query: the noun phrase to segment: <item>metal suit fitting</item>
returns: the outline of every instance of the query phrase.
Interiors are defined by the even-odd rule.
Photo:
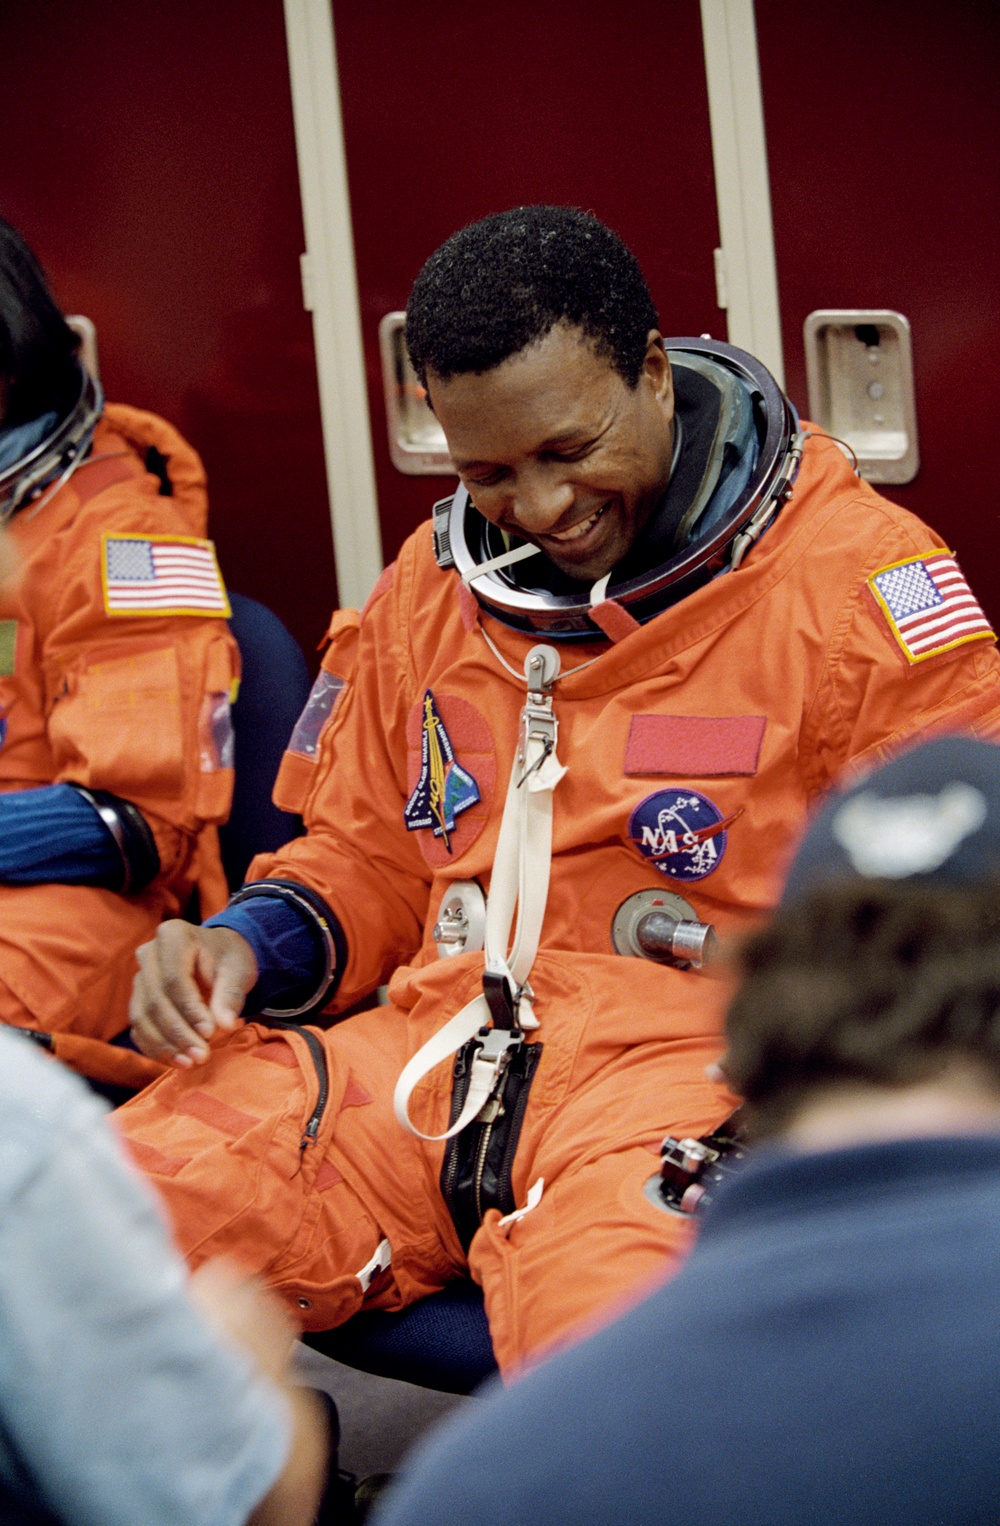
[[[693,908],[680,896],[668,891],[644,890],[633,895],[620,905],[614,916],[612,927],[612,944],[618,954],[644,958],[682,968],[702,969],[718,952],[718,941],[713,925],[701,921]]]
[[[466,952],[475,952],[483,949],[485,943],[486,903],[484,893],[476,881],[457,881],[445,891],[432,934],[440,957],[447,957]]]
[[[518,781],[518,788],[530,774],[539,768],[556,749],[558,726],[553,709],[552,689],[559,675],[561,665],[559,653],[550,645],[537,645],[530,650],[525,659],[524,668],[528,691],[526,702],[521,712],[517,759],[523,771]],[[526,767],[529,747],[532,741],[537,742],[540,749],[536,758]]]

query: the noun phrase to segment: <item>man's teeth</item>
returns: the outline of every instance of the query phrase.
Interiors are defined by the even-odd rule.
[[[587,533],[597,521],[604,510],[603,506],[587,519],[565,531],[558,533],[550,532],[550,538],[560,541],[571,541],[581,537]]]

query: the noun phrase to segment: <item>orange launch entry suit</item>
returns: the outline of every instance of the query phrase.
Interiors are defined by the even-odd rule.
[[[105,540],[110,536],[165,547],[202,542],[208,515],[201,460],[172,427],[151,414],[109,403],[96,429],[91,453],[59,490],[20,510],[8,525],[20,562],[20,577],[0,594],[0,791],[70,782],[112,793],[137,805],[156,841],[161,872],[136,896],[80,884],[0,885],[0,1021],[49,1033],[59,1057],[95,1079],[138,1087],[161,1072],[162,1066],[105,1042],[126,1028],[136,949],[166,916],[181,913],[197,883],[206,915],[227,898],[214,825],[227,817],[233,777],[214,744],[210,720],[230,699],[239,657],[227,626],[224,589],[217,614],[116,610],[106,584]],[[150,449],[162,474],[145,469]]]
[[[910,741],[947,728],[1000,735],[1000,660],[988,633],[913,662],[891,626],[870,578],[941,547],[931,530],[857,480],[834,442],[811,437],[792,498],[737,572],[718,577],[611,646],[564,645],[553,699],[565,776],[555,788],[551,881],[539,953],[530,974],[541,1051],[513,1165],[514,1200],[530,1210],[506,1223],[491,1209],[465,1257],[438,1187],[443,1148],[406,1134],[393,1117],[392,1092],[406,1060],[482,987],[482,953],[440,958],[431,932],[448,886],[462,879],[488,888],[525,690],[489,649],[482,626],[516,672],[535,640],[478,615],[459,597],[457,574],[437,568],[427,525],[408,541],[361,616],[336,615],[324,667],[347,682],[321,734],[317,758],[288,753],[275,795],[286,808],[304,807],[309,835],[254,863],[251,875],[300,882],[319,894],[341,922],[349,952],[334,1012],[389,980],[389,1004],[307,1033],[323,1046],[329,1075],[326,1095],[304,1035],[252,1021],[216,1046],[204,1067],[165,1076],[116,1115],[123,1132],[168,1203],[182,1247],[193,1261],[227,1250],[268,1276],[311,1330],[333,1327],[362,1306],[396,1309],[469,1270],[482,1286],[497,1358],[505,1372],[640,1295],[682,1249],[690,1227],[643,1196],[664,1134],[702,1134],[725,1119],[736,1100],[705,1071],[720,1054],[723,986],[705,975],[615,954],[610,932],[617,907],[640,889],[678,891],[722,936],[741,932],[773,904],[811,803],[852,765],[871,764]],[[419,782],[427,694],[431,694],[459,767],[474,779],[481,799],[457,815],[447,840],[428,826],[408,831],[403,813]],[[453,1067],[443,1062],[414,1090],[409,1113],[424,1134],[448,1128]]]

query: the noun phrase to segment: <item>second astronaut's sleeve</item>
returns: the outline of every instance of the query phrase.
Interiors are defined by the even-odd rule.
[[[207,618],[193,611],[121,612],[111,605],[107,581],[126,552],[134,556],[191,544],[178,537],[142,532],[143,519],[128,536],[109,531],[80,545],[76,560],[87,561],[88,578],[75,568],[75,600],[59,609],[47,632],[44,655],[49,700],[48,735],[56,765],[55,782],[73,784],[96,794],[103,792],[133,805],[153,836],[162,874],[168,878],[188,861],[194,839],[205,825],[226,820],[231,799],[233,776],[233,738],[229,711],[239,673],[239,656],[223,615],[229,610],[220,580],[221,613]]]

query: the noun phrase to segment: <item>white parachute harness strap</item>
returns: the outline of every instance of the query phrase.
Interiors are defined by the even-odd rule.
[[[567,771],[556,757],[557,722],[553,710],[551,691],[559,674],[559,655],[551,646],[535,646],[524,661],[529,693],[520,718],[520,734],[510,777],[495,856],[486,914],[484,986],[506,1007],[511,1019],[504,1025],[489,1026],[496,1013],[486,994],[477,995],[412,1057],[399,1077],[394,1096],[395,1116],[404,1130],[429,1141],[447,1140],[460,1132],[479,1112],[502,1078],[513,1048],[520,1044],[523,1029],[537,1028],[527,978],[537,953],[548,893],[552,844],[552,794]],[[458,1118],[443,1135],[425,1135],[409,1120],[409,1098],[421,1079],[480,1032],[483,1042],[472,1064],[468,1092]],[[516,912],[513,945],[509,942]]]

